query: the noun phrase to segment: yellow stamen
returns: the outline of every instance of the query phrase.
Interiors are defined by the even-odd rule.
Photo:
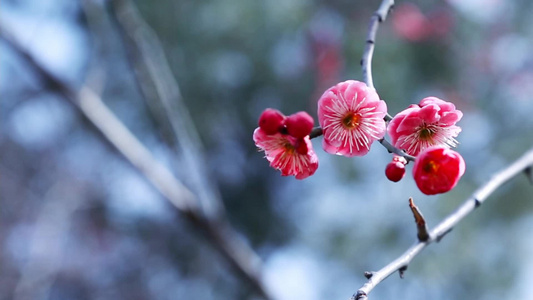
[[[351,112],[345,116],[342,120],[342,124],[343,124],[345,128],[351,129],[355,128],[360,125],[361,116],[358,114],[356,114]]]
[[[434,132],[427,128],[427,127],[420,129],[419,135],[420,139],[425,140],[429,140],[433,136]]]
[[[423,168],[424,172],[429,173],[436,173],[439,167],[437,163],[436,163],[432,160],[424,164]]]

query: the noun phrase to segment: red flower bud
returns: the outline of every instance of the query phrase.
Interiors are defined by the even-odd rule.
[[[385,170],[386,177],[391,181],[396,182],[400,181],[404,176],[405,174],[405,164],[397,160],[392,159],[394,160],[388,164]]]
[[[434,147],[428,148],[420,153],[416,159],[413,169],[413,176],[418,187],[424,194],[431,195],[448,192],[453,189],[465,171],[465,162],[461,155],[455,151],[443,146],[438,146]]]
[[[303,138],[311,133],[314,123],[313,118],[307,113],[302,111],[291,115],[285,120],[285,125],[289,134],[290,135],[296,138]]]
[[[278,133],[281,128],[283,128],[283,123],[286,117],[279,111],[271,108],[267,108],[260,116],[258,124],[261,129],[268,135],[272,135]]]

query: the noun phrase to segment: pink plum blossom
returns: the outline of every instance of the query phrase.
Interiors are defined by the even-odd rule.
[[[459,153],[444,146],[435,146],[423,150],[416,159],[413,169],[413,176],[418,187],[424,194],[431,195],[448,192],[455,187],[460,178],[464,173],[466,168],[464,160]]]
[[[289,135],[278,133],[269,136],[264,130],[258,128],[254,131],[253,138],[256,146],[265,152],[266,159],[270,162],[270,166],[281,171],[282,176],[294,176],[298,179],[304,179],[314,174],[318,167],[318,158],[313,149],[308,135],[303,138],[296,138]]]
[[[386,114],[387,108],[386,103],[380,99],[374,88],[368,87],[365,83],[351,80],[340,83],[325,91],[318,102],[318,116],[319,122],[323,130],[324,139],[322,144],[325,151],[332,154],[337,154],[349,157],[356,156],[362,156],[368,153],[372,142],[383,137],[386,131],[386,125],[383,119]]]
[[[422,99],[419,105],[412,105],[395,116],[388,125],[388,132],[391,138],[392,144],[396,147],[405,151],[409,154],[415,156],[425,149],[432,146],[439,145],[450,147],[455,147],[458,143],[454,138],[461,132],[461,128],[455,125],[462,117],[462,112],[456,109],[452,103],[444,101],[435,97],[429,97]]]

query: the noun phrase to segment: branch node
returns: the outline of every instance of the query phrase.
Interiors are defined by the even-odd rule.
[[[399,270],[398,268],[400,278],[402,279],[404,278],[404,274],[407,269],[407,266],[402,266]]]
[[[478,208],[482,203],[478,198],[474,198],[475,204],[475,208]]]
[[[395,8],[395,4],[393,2],[389,7],[387,14],[388,15],[390,15],[394,9]]]
[[[531,185],[532,184],[533,186],[533,176],[532,167],[530,166],[525,169],[524,168],[524,173],[525,173]]]
[[[364,274],[365,278],[370,279],[371,279],[374,274],[374,272],[365,271]]]
[[[436,241],[439,242],[440,242],[440,240],[450,232],[454,229],[452,228],[451,228],[447,230],[443,233],[438,236],[437,235]]]
[[[376,17],[379,23],[382,23],[384,20],[384,18],[379,11],[375,11],[377,12],[374,12],[373,17]]]
[[[360,290],[359,289],[356,293],[356,294],[353,295],[350,300],[365,300],[367,299],[367,295],[364,291]]]
[[[419,240],[419,241],[424,242],[428,240],[429,239],[429,235],[427,225],[425,220],[421,212],[416,205],[415,205],[412,197],[410,197],[409,200],[409,206],[413,214],[417,228],[417,236]]]

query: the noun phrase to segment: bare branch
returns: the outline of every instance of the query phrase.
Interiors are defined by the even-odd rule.
[[[375,40],[379,24],[385,20],[389,12],[394,5],[394,0],[383,0],[379,8],[375,12],[370,21],[366,42],[366,46],[362,57],[361,62],[363,74],[363,80],[369,87],[374,88],[371,65],[375,44]]]
[[[379,24],[386,20],[387,16],[394,6],[394,0],[383,0],[380,5],[371,18],[367,35],[365,49],[362,56],[361,63],[364,81],[369,87],[374,88],[372,73],[372,60],[374,51],[377,32]],[[386,140],[381,138],[380,142],[389,152],[403,157],[410,161],[414,161],[415,157],[407,154],[402,150],[395,147]],[[392,120],[392,116],[387,113],[384,118],[386,122]]]
[[[61,178],[43,195],[36,196],[42,204],[41,208],[36,220],[33,233],[29,237],[28,257],[22,269],[21,274],[12,296],[12,300],[37,299],[47,298],[60,269],[62,257],[66,251],[64,243],[73,219],[73,213],[82,205],[83,197],[66,197],[66,190],[79,189],[79,187],[71,184],[65,186],[65,179]]]
[[[389,142],[383,138],[378,141],[387,149],[389,153],[393,153],[399,156],[401,156],[405,158],[408,162],[411,161],[415,161],[416,157],[410,155],[399,149],[395,147]]]
[[[403,254],[380,270],[376,272],[372,272],[372,277],[352,296],[351,300],[360,300],[367,299],[369,293],[382,281],[393,273],[397,271],[403,272],[414,257],[420,253],[426,246],[434,242],[437,242],[449,232],[453,229],[453,227],[483,203],[492,193],[507,181],[533,166],[533,148],[532,148],[509,166],[493,175],[491,179],[477,190],[460,206],[433,229],[429,232],[429,238],[425,241],[417,241]]]
[[[155,118],[167,134],[163,134],[168,144],[172,146],[177,152],[183,156],[186,167],[182,168],[188,170],[185,180],[193,185],[193,191],[197,194],[205,214],[214,219],[226,219],[225,210],[218,191],[210,181],[203,156],[204,150],[197,131],[193,123],[189,112],[184,102],[179,85],[171,71],[163,48],[155,32],[143,18],[132,1],[128,0],[112,0],[111,15],[118,27],[125,47],[129,55],[127,56],[134,72],[138,84],[146,102]]]
[[[313,128],[313,129],[309,135],[309,138],[312,139],[320,136],[323,135],[323,131],[321,127],[317,127]]]
[[[4,39],[10,47],[24,59],[35,73],[46,83],[49,88],[60,94],[78,109],[87,120],[93,125],[92,129],[96,129],[106,141],[113,145],[123,157],[127,159],[158,191],[198,228],[206,232],[209,242],[223,255],[245,280],[249,282],[259,295],[265,299],[270,299],[263,285],[259,267],[262,262],[252,249],[247,246],[225,219],[214,219],[206,217],[203,210],[199,205],[198,198],[186,187],[162,164],[150,152],[126,127],[103,102],[101,98],[92,90],[84,85],[78,93],[45,69],[8,33],[4,28],[0,28],[0,37]]]

